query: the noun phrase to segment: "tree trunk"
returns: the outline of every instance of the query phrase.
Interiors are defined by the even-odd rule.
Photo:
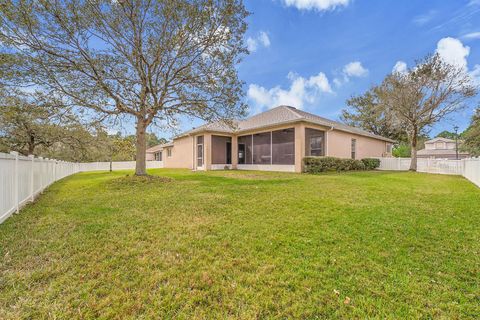
[[[28,155],[32,155],[34,154],[35,146],[31,144],[29,144],[28,147]]]
[[[30,134],[28,145],[28,155],[34,155],[35,145],[35,137],[31,135]]]
[[[410,171],[417,171],[417,134],[415,130],[414,133],[411,138],[411,158]]]
[[[135,175],[140,176],[146,175],[146,132],[147,124],[145,119],[141,117],[137,118],[136,133],[136,164]]]

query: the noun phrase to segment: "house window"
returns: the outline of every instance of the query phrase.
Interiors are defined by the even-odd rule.
[[[167,157],[171,157],[172,155],[172,148],[168,148],[167,151]]]
[[[204,148],[203,150],[204,137],[202,136],[198,136],[197,139],[197,167],[203,167],[204,161]]]
[[[305,130],[305,135],[306,153],[304,153],[308,156],[324,156],[324,131],[323,131],[307,128]]]
[[[351,139],[351,157],[352,159],[356,159],[356,139]]]
[[[387,142],[386,148],[386,152],[390,154],[391,152],[392,154],[392,146],[393,148],[392,144],[388,143]]]
[[[162,161],[162,152],[160,152],[162,151],[158,152],[154,154],[156,162],[157,161]]]
[[[295,159],[294,155],[295,151],[295,146],[294,142],[295,138],[294,128],[288,128],[290,129],[278,130],[272,132],[272,164],[287,165],[292,165],[295,163]]]

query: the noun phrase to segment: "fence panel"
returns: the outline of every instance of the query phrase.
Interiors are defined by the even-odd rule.
[[[425,159],[417,159],[417,171],[420,172],[442,174],[463,175],[464,169],[465,160],[458,160],[436,159]],[[411,158],[379,158],[381,162],[378,169],[381,170],[404,171],[409,170],[411,162]]]
[[[417,171],[421,172],[441,174],[462,175],[473,183],[480,187],[480,158],[470,158],[459,160],[435,159],[418,159],[417,166]],[[409,169],[411,158],[377,158],[381,160],[379,170],[405,171]]]
[[[78,163],[73,163],[41,158],[25,157],[13,152],[9,154],[0,153],[0,223],[7,219],[8,217],[26,203],[33,200],[37,195],[54,182],[73,174],[84,171],[97,171],[102,170],[106,171],[110,170],[110,162]],[[135,169],[135,161],[126,161],[122,162],[112,162],[112,170],[130,170]],[[147,168],[162,168],[164,163],[160,161],[147,161]]]
[[[472,158],[470,159],[465,159],[464,162],[464,169],[463,176],[469,180],[473,183],[480,187],[480,158]]]
[[[421,172],[443,174],[462,175],[464,163],[463,160],[456,160],[434,159],[418,159],[417,167],[417,171]]]
[[[15,156],[0,153],[0,186],[1,190],[0,195],[0,223],[4,221],[12,212],[16,210],[15,182]]]

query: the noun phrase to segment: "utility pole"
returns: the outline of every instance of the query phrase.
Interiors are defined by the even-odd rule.
[[[459,127],[458,126],[454,126],[455,136],[455,140],[456,156],[456,160],[458,160],[459,159],[458,154],[458,131]]]

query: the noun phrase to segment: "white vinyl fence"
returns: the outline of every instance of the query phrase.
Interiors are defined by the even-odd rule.
[[[440,174],[461,175],[480,187],[480,158],[471,158],[467,159],[458,160],[438,159],[417,159],[417,171],[420,172]],[[380,165],[379,170],[384,170],[405,171],[409,169],[411,161],[411,158],[380,158]]]
[[[13,212],[18,212],[21,207],[28,202],[33,201],[35,197],[52,183],[65,177],[79,172],[90,171],[110,170],[110,162],[74,163],[55,160],[22,156],[15,152],[10,154],[0,153],[0,223],[7,219]],[[135,161],[126,161],[122,162],[112,162],[112,170],[126,170],[135,168]],[[147,168],[159,168],[163,167],[162,161],[147,161]]]

